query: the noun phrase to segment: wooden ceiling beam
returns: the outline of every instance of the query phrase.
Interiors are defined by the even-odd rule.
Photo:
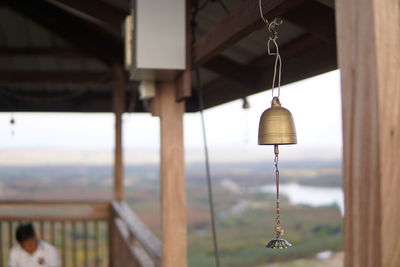
[[[257,74],[258,70],[254,67],[242,64],[221,55],[217,55],[205,63],[202,67],[203,67],[211,71],[219,74],[223,76],[239,83],[246,84],[252,83],[254,79],[257,79]]]
[[[51,0],[54,2],[58,2],[66,6],[83,13],[84,14],[96,19],[102,22],[110,28],[116,33],[120,33],[123,20],[128,13],[106,2],[97,0]]]
[[[12,0],[3,0],[6,4],[26,17],[32,20],[46,29],[54,33],[74,45],[78,48],[108,64],[111,64],[116,61],[122,62],[122,41],[109,33],[97,25],[89,23],[82,19],[61,9],[46,1],[42,1],[20,0],[16,1]]]
[[[243,0],[241,4],[233,11],[219,22],[214,27],[204,34],[192,45],[193,69],[203,64],[229,47],[245,37],[259,28],[263,25],[262,19],[261,21],[258,1],[250,0]],[[271,0],[267,1],[262,1],[263,12],[265,17],[269,19],[279,16],[303,2],[303,0]]]
[[[336,45],[336,35],[335,14],[334,10],[316,1],[312,0],[308,0],[303,2],[295,8],[289,10],[283,15],[283,19],[303,28],[305,30],[313,34],[322,40],[332,45]]]
[[[289,52],[295,54],[287,58],[283,48],[281,52],[284,62],[282,72],[282,85],[304,79],[333,70],[337,68],[336,52],[336,48],[323,42],[310,42],[308,46],[293,48],[288,47]],[[266,60],[264,56],[252,63],[253,66],[262,64],[264,67],[258,74],[259,79],[245,85],[235,82],[230,79],[223,77],[209,83],[204,87],[204,96],[205,108],[209,108],[253,94],[263,91],[270,88],[273,74],[273,59]],[[299,49],[306,49],[301,53],[294,53]]]
[[[71,48],[67,47],[63,48],[59,47],[60,48],[52,47],[20,47],[18,48],[0,48],[0,56],[30,56],[51,57],[74,58],[83,58],[90,57],[90,55],[86,53],[75,48]]]
[[[306,34],[299,37],[288,44],[285,45],[280,48],[280,53],[282,57],[283,61],[292,57],[294,57],[308,50],[309,48],[321,43],[321,41],[315,36],[311,34]],[[275,61],[275,57],[268,55],[266,52],[264,55],[257,58],[251,61],[248,65],[248,67],[257,68],[260,72],[260,69],[272,65]]]
[[[47,82],[58,83],[71,83],[94,82],[100,82],[111,81],[112,77],[111,72],[107,71],[47,71],[0,71],[0,82],[17,83],[43,83]]]
[[[215,87],[232,86],[230,85],[224,85],[227,81],[227,79],[238,83],[242,86],[248,87],[258,83],[262,77],[262,69],[274,63],[274,58],[266,54],[261,56],[252,61],[248,64],[244,65],[236,62],[220,55],[216,56],[207,62],[202,66],[210,70],[223,76],[210,83],[208,86],[212,85]],[[281,52],[284,59],[294,56],[305,51],[311,46],[320,42],[320,40],[311,34],[306,34],[293,41],[289,44],[281,48]]]
[[[102,92],[88,91],[81,94],[64,93],[58,93],[58,94],[46,92],[18,92],[18,94],[11,92],[7,92],[0,90],[0,112],[112,112],[112,101],[109,101],[112,97],[111,89],[109,92]],[[136,101],[134,112],[146,112],[146,109],[143,105],[142,101]],[[128,107],[131,100],[131,92],[126,92],[126,103],[125,107]],[[123,112],[133,112],[127,108]]]

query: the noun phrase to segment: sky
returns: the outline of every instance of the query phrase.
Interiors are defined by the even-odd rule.
[[[24,163],[71,162],[111,162],[114,139],[114,119],[112,114],[64,113],[14,113],[15,127],[10,126],[11,113],[0,113],[0,164]],[[334,71],[282,87],[280,99],[283,106],[292,112],[297,129],[298,145],[281,146],[281,156],[291,160],[318,159],[325,160],[340,159],[342,146],[341,123],[340,71]],[[251,106],[249,110],[242,110],[242,100],[234,101],[205,111],[206,128],[211,160],[223,162],[256,161],[270,158],[273,150],[271,146],[257,146],[258,123],[261,113],[270,106],[271,90],[247,97]],[[123,140],[126,162],[132,164],[158,161],[159,137],[159,119],[148,114],[125,114],[123,118]],[[184,122],[186,158],[188,162],[203,160],[201,125],[199,113],[185,115]]]

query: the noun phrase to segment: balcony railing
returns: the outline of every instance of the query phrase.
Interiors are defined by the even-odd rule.
[[[60,252],[64,266],[114,266],[139,267],[143,266],[154,267],[161,266],[161,243],[138,218],[125,203],[116,202],[62,201],[0,201],[0,266],[7,266],[8,256],[10,248],[16,242],[14,238],[16,228],[19,223],[28,221],[33,223],[40,238],[54,245]]]

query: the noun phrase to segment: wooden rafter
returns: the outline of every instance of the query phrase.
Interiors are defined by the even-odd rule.
[[[313,40],[312,37],[305,37],[298,41],[296,45],[289,46],[281,49],[281,53],[284,61],[283,68],[282,85],[323,73],[337,68],[336,53],[336,48],[327,44]],[[252,83],[248,83],[244,85],[227,78],[223,77],[211,82],[204,87],[205,106],[208,108],[241,98],[270,88],[270,83],[273,74],[272,69],[273,60],[269,57],[264,56],[253,61],[249,66],[258,66],[263,68],[258,74],[259,79],[254,79]]]
[[[236,88],[240,91],[246,91],[248,87],[258,86],[263,79],[264,71],[263,69],[268,67],[273,64],[274,58],[265,54],[245,65],[233,61],[218,55],[202,66],[217,73],[222,76],[211,82],[205,86],[205,91],[213,91],[223,87],[232,88]],[[319,39],[309,33],[300,37],[289,44],[281,48],[281,52],[284,59],[292,57],[305,51],[319,43],[320,43]],[[237,85],[232,85],[234,81]]]
[[[106,63],[111,64],[117,60],[118,61],[122,62],[122,41],[106,31],[97,25],[89,23],[82,19],[57,7],[50,3],[45,1],[39,1],[21,0],[17,1],[9,0],[2,0],[8,5],[15,10],[25,16],[74,45],[78,48],[92,55]]]
[[[79,94],[75,92],[59,92],[61,93],[35,91],[25,92],[17,92],[0,90],[0,112],[7,112],[11,111],[20,112],[112,112],[112,103],[110,100],[112,96],[111,90],[107,92],[86,91]],[[141,101],[138,101],[134,107],[134,112],[145,112],[146,110],[143,106]],[[128,107],[129,102],[131,99],[131,94],[128,90],[126,93],[126,102],[125,107]],[[133,111],[126,108],[125,112],[131,112]]]
[[[254,82],[254,79],[258,79],[258,70],[252,66],[248,65],[248,66],[241,64],[235,61],[221,55],[217,55],[204,64],[203,67],[207,68],[207,69],[219,74],[232,80],[245,85]]]
[[[192,61],[191,55],[192,35],[192,27],[191,23],[192,19],[192,0],[186,0],[186,68],[181,75],[177,77],[176,82],[176,100],[179,102],[190,97],[192,92],[192,67],[191,69]]]
[[[61,3],[82,13],[82,14],[90,16],[102,22],[113,30],[114,32],[119,33],[121,32],[121,27],[123,20],[127,13],[124,11],[106,2],[97,0],[52,0]]]
[[[21,83],[40,83],[47,82],[60,83],[77,82],[81,82],[110,81],[112,77],[110,72],[104,71],[41,71],[0,71],[0,82]]]
[[[22,48],[0,48],[0,56],[30,56],[51,57],[74,58],[81,58],[90,57],[89,54],[75,48],[66,47],[61,48],[53,47],[24,47]]]
[[[316,1],[305,1],[297,7],[290,10],[283,15],[284,20],[287,20],[296,25],[301,27],[308,32],[313,34],[322,40],[334,45],[336,45],[336,38],[335,15],[334,10]]]
[[[260,13],[258,3],[258,1],[248,0],[244,0],[239,6],[210,30],[196,41],[192,47],[193,68],[201,65],[220,53],[224,50],[245,37],[263,25],[263,22],[260,18]],[[303,2],[303,0],[271,0],[262,2],[264,17],[269,18],[279,16]]]

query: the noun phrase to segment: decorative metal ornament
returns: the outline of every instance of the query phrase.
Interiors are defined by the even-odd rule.
[[[266,244],[266,248],[281,249],[293,246],[288,241],[282,238],[284,234],[284,230],[281,225],[280,214],[280,199],[279,188],[280,176],[278,162],[279,164],[279,145],[297,144],[296,130],[292,114],[287,109],[282,107],[279,99],[280,95],[281,73],[282,62],[277,41],[278,35],[276,27],[282,24],[282,21],[275,19],[270,22],[263,16],[262,5],[262,0],[259,0],[260,13],[261,17],[265,23],[269,34],[269,38],[267,43],[268,55],[275,56],[274,72],[272,84],[272,97],[271,107],[264,111],[260,119],[259,127],[258,144],[261,145],[274,145],[274,160],[276,183],[276,206],[275,229],[276,237]],[[277,87],[278,93],[276,97],[274,94],[274,89]]]
[[[280,101],[278,97],[274,97],[272,101],[271,107],[264,111],[261,116],[259,126],[258,145],[277,145],[296,144],[297,142],[296,131],[292,115],[288,109],[281,107]]]

